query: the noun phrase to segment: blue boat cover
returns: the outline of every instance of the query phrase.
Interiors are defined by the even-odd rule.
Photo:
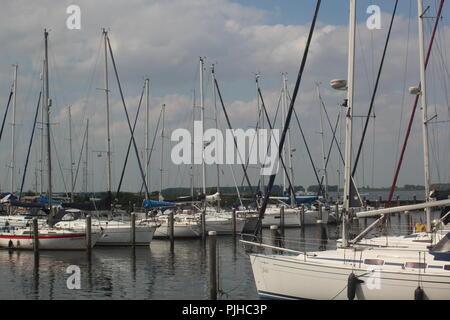
[[[48,204],[49,202],[47,198],[41,195],[39,199],[39,203],[44,204]],[[60,200],[52,200],[52,204],[61,205],[63,202]]]
[[[145,200],[144,203],[144,208],[153,208],[162,207],[175,206],[175,204],[170,202],[166,202],[150,200]]]

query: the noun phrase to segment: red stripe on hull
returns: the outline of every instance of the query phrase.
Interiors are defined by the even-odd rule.
[[[38,239],[46,239],[73,238],[78,238],[85,237],[85,234],[78,234],[74,235],[70,235],[52,236],[38,236]],[[0,235],[0,239],[29,239],[31,240],[35,238],[32,236],[20,236],[10,235],[6,236]]]
[[[54,249],[39,248],[39,251],[84,251],[87,249],[85,248],[52,248]],[[19,248],[15,247],[9,248],[4,246],[0,246],[1,249],[5,249],[17,251],[32,251],[35,249],[33,248]]]

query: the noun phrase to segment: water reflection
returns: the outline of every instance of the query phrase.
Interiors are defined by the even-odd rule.
[[[39,269],[40,259],[39,254],[37,251],[35,254],[34,252],[33,271],[33,279],[32,294],[35,299],[38,299],[39,297]]]
[[[208,275],[207,248],[201,239],[194,240],[190,239],[182,240],[176,239],[173,253],[170,249],[170,242],[163,240],[153,240],[150,246],[124,247],[95,247],[90,254],[83,252],[40,252],[37,256],[32,252],[10,252],[6,250],[0,250],[0,289],[0,299],[179,299],[208,299]],[[239,238],[217,236],[217,249],[218,285],[221,299],[257,299],[248,253],[263,251],[254,248],[250,251],[238,242]],[[278,245],[300,251],[316,251],[336,248],[336,239],[341,237],[341,226],[317,224],[300,229],[285,229],[285,237],[277,236]],[[392,217],[388,233],[405,233],[416,222],[424,221],[424,215],[412,213],[409,219],[404,215]],[[65,272],[70,265],[78,265],[81,271],[81,290],[71,290],[67,288],[67,280],[70,275]],[[352,225],[352,232],[357,233],[372,223],[374,218],[366,218]],[[262,237],[263,243],[270,243],[270,230],[264,228]],[[380,234],[380,229],[376,229],[371,232],[371,236]]]

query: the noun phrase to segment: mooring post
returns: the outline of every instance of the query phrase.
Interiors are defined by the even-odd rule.
[[[236,237],[236,210],[234,207],[232,210],[232,232],[234,237]]]
[[[280,209],[280,231],[282,236],[284,236],[285,232],[285,208],[283,205]]]
[[[300,223],[301,223],[302,232],[304,232],[305,224],[305,207],[303,204],[301,207],[300,216],[301,214],[300,219],[301,219]]]
[[[39,250],[39,233],[38,220],[35,216],[35,218],[33,218],[33,230],[34,248],[34,252],[38,252]]]
[[[319,213],[319,218],[317,222],[318,223],[322,223],[323,221],[323,209],[322,204],[319,203],[318,209]]]
[[[206,227],[206,208],[204,208],[201,215],[202,234],[202,239],[205,243],[206,241],[206,234],[207,236]]]
[[[217,235],[216,231],[209,231],[208,236],[209,234],[209,261],[210,265],[209,272],[209,286],[210,300],[217,300],[217,268],[216,261],[217,257],[216,252],[216,235]]]
[[[92,224],[91,215],[87,215],[86,218],[86,248],[88,252],[90,252],[92,247]]]
[[[410,213],[409,211],[405,211],[406,224],[407,232],[408,234],[412,232],[412,225],[411,220]]]
[[[136,215],[133,211],[133,213],[131,213],[131,245],[134,246],[135,246],[136,240]]]
[[[270,226],[271,238],[271,245],[275,247],[277,246],[278,238],[278,226],[276,225],[272,225]],[[275,249],[273,249],[273,253],[276,254],[277,252],[277,250]]]
[[[169,214],[169,230],[170,248],[171,252],[175,251],[174,250],[174,212],[171,210]]]

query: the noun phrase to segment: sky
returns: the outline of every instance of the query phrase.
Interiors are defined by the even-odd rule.
[[[104,60],[101,33],[103,27],[108,30],[130,118],[134,120],[145,77],[150,79],[150,139],[152,141],[162,104],[166,105],[164,139],[158,131],[150,164],[151,191],[160,189],[161,163],[163,188],[190,185],[190,166],[175,166],[170,159],[171,143],[170,134],[177,128],[191,128],[193,91],[199,92],[199,57],[206,57],[204,74],[206,127],[214,126],[215,109],[210,70],[214,63],[218,82],[233,127],[245,129],[256,126],[257,116],[255,74],[259,74],[260,83],[269,114],[274,117],[278,104],[282,84],[281,73],[286,72],[291,93],[297,75],[316,1],[311,0],[291,1],[170,0],[88,1],[35,1],[17,0],[3,5],[0,15],[0,40],[3,44],[0,56],[0,112],[4,113],[12,81],[14,63],[19,65],[17,93],[15,166],[11,171],[12,111],[8,115],[0,147],[0,187],[2,191],[10,190],[12,170],[16,189],[20,188],[40,87],[43,51],[43,29],[49,29],[50,95],[52,99],[51,118],[54,145],[52,153],[54,190],[70,191],[70,174],[68,106],[72,115],[72,142],[74,171],[77,167],[87,119],[89,119],[88,186],[90,191],[106,190],[107,182],[106,158],[106,112],[104,86]],[[408,92],[408,87],[417,86],[419,78],[417,20],[417,0],[400,0],[375,103],[375,117],[371,120],[362,158],[356,178],[358,184],[378,187],[390,185],[414,98]],[[318,87],[332,124],[340,111],[345,94],[330,89],[330,79],[345,79],[347,72],[348,0],[323,0],[304,75],[295,107],[319,175],[324,174],[322,148],[327,153],[332,137],[328,123],[322,113],[323,131],[321,127],[321,111],[317,92]],[[358,0],[357,20],[354,143],[359,144],[363,118],[367,113],[393,7],[394,1]],[[430,133],[432,183],[450,183],[450,135],[448,85],[448,10],[446,6],[427,74]],[[117,188],[130,135],[113,70],[109,59],[109,71],[112,145],[113,191]],[[423,160],[421,124],[418,109],[398,185],[423,183]],[[295,119],[291,124],[294,176],[294,184],[306,186],[317,183]],[[40,190],[40,150],[41,124],[39,120],[33,143],[24,190]],[[126,171],[122,190],[139,191],[141,184],[136,155],[132,152]],[[342,184],[342,166],[334,145],[327,170],[329,184]],[[239,166],[221,166],[219,173],[220,185],[233,186],[232,169],[239,184],[242,180],[242,171]],[[382,9],[381,29],[369,30],[366,25],[368,6],[376,4]],[[65,11],[69,5],[79,5],[81,12],[81,30],[69,30],[65,24],[69,16]],[[136,129],[136,141],[141,157],[145,151],[145,113],[143,105]],[[424,0],[424,7],[430,6],[425,23],[425,44],[429,40],[438,0]],[[212,187],[217,184],[216,166],[207,167],[207,185]],[[74,191],[81,191],[83,179],[81,162]],[[257,168],[250,168],[249,173],[254,184],[258,181]],[[219,108],[218,116],[221,129],[225,128],[225,118]],[[195,167],[195,185],[200,186],[200,168]],[[337,139],[344,140],[344,126],[342,120]],[[279,117],[275,126],[281,127]],[[281,175],[276,182],[281,184]]]

